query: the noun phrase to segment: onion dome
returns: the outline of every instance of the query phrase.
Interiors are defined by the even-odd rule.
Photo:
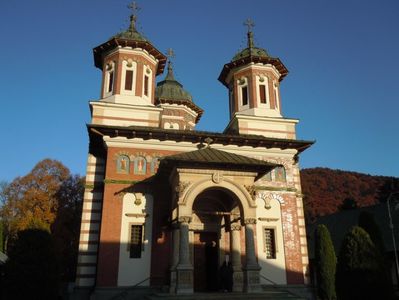
[[[197,123],[202,115],[204,111],[194,103],[191,94],[184,89],[182,84],[177,81],[174,77],[172,62],[169,59],[167,71],[167,74],[164,80],[159,82],[155,90],[155,103],[158,105],[163,104],[182,105],[187,107],[194,111],[197,115],[195,123]]]
[[[180,101],[178,100],[188,101],[192,102],[192,97],[187,91],[183,89],[183,85],[176,81],[174,77],[172,64],[169,60],[167,74],[164,80],[158,83],[155,92],[155,98],[169,100],[175,100]]]
[[[232,61],[234,61],[250,56],[266,57],[270,57],[266,50],[261,48],[256,47],[254,46],[253,37],[253,32],[249,31],[248,30],[247,37],[247,41],[248,47],[239,52],[233,57]]]
[[[128,29],[117,34],[112,37],[115,38],[119,38],[132,40],[137,41],[147,41],[147,39],[141,34],[137,31],[136,26],[136,22],[137,18],[135,15],[131,15],[130,18],[130,24]]]
[[[93,49],[94,59],[96,67],[102,69],[103,65],[103,58],[111,51],[116,48],[121,47],[130,47],[133,49],[138,48],[143,49],[147,51],[149,55],[153,56],[158,62],[157,70],[156,75],[162,74],[164,70],[166,63],[167,59],[165,55],[154,47],[149,40],[146,39],[142,34],[137,31],[136,26],[137,16],[133,13],[130,17],[130,24],[127,30],[121,32],[113,36],[106,42],[100,45]],[[138,9],[135,6],[134,11]]]
[[[281,75],[280,78],[280,82],[288,73],[288,71],[279,58],[271,57],[265,49],[254,46],[254,37],[251,28],[255,24],[249,19],[243,24],[248,26],[247,39],[247,47],[236,54],[229,63],[225,64],[219,76],[218,80],[222,82],[227,88],[229,83],[226,81],[228,76],[232,70],[252,63],[271,64],[278,70]]]

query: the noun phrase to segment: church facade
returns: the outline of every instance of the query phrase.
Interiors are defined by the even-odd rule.
[[[288,72],[282,62],[254,44],[252,28],[248,22],[247,46],[222,67],[219,80],[227,88],[230,117],[230,121],[223,133],[196,131],[195,127],[203,112],[192,97],[174,77],[172,62],[136,30],[136,16],[132,14],[129,28],[94,49],[95,66],[102,71],[101,98],[90,102],[91,122],[87,127],[90,140],[80,238],[76,286],[83,289],[121,289],[134,286],[165,287],[172,293],[182,294],[225,289],[249,293],[259,291],[262,284],[303,285],[308,284],[308,258],[303,205],[299,172],[298,155],[313,143],[297,139],[295,129],[298,120],[283,117],[281,111],[280,83]],[[156,79],[167,67],[165,78],[156,84]],[[227,269],[230,280],[222,279]]]

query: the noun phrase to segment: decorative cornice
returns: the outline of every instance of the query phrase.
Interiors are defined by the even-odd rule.
[[[126,213],[125,216],[130,217],[134,217],[136,218],[143,217],[145,218],[149,216],[149,214],[141,213],[143,214],[137,213]]]
[[[128,184],[133,185],[138,183],[142,181],[127,180],[123,180],[111,179],[106,178],[108,179],[104,179],[104,184]]]
[[[280,187],[262,186],[255,186],[255,190],[258,191],[275,191],[292,192],[297,192],[297,190],[296,188],[288,187]]]
[[[181,142],[202,143],[208,137],[212,138],[215,144],[229,145],[246,146],[269,148],[292,149],[302,152],[313,144],[313,141],[307,141],[275,138],[271,138],[255,135],[238,135],[210,132],[181,130],[163,129],[152,127],[131,126],[129,127],[94,124],[88,124],[87,126],[90,138],[90,145],[91,147],[95,146],[101,149],[104,145],[103,136],[108,136],[112,138],[117,137],[126,137],[127,139],[140,138],[144,140],[155,139],[161,141],[169,140],[177,142]]]
[[[271,218],[259,217],[258,219],[259,221],[274,222],[279,220],[279,218]]]

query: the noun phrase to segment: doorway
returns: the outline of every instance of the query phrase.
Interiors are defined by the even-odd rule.
[[[207,232],[202,231],[198,232],[194,232],[194,292],[204,292],[217,291],[219,282],[218,269],[219,261],[218,257],[219,249],[219,243],[218,236],[217,232]]]

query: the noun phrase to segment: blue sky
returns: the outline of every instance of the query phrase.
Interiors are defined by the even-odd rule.
[[[301,155],[301,167],[326,167],[380,175],[399,176],[399,102],[397,89],[399,85],[399,1],[338,1],[316,0],[303,1],[231,0],[168,0],[148,0],[137,2],[141,8],[138,19],[139,30],[162,52],[172,46],[176,54],[175,63],[175,76],[193,96],[195,102],[206,111],[196,129],[221,132],[228,123],[227,90],[217,79],[222,68],[246,44],[246,29],[242,24],[248,16],[255,21],[255,43],[283,61],[290,72],[281,85],[283,116],[301,119],[297,129],[299,139],[316,140],[316,144]],[[126,0],[36,0],[0,1],[1,70],[0,75],[0,124],[2,131],[0,165],[0,180],[10,181],[17,176],[26,174],[41,159],[48,157],[60,160],[75,173],[84,174],[88,145],[88,138],[85,125],[90,119],[88,101],[99,99],[101,72],[93,66],[92,49],[128,26],[129,12]]]

